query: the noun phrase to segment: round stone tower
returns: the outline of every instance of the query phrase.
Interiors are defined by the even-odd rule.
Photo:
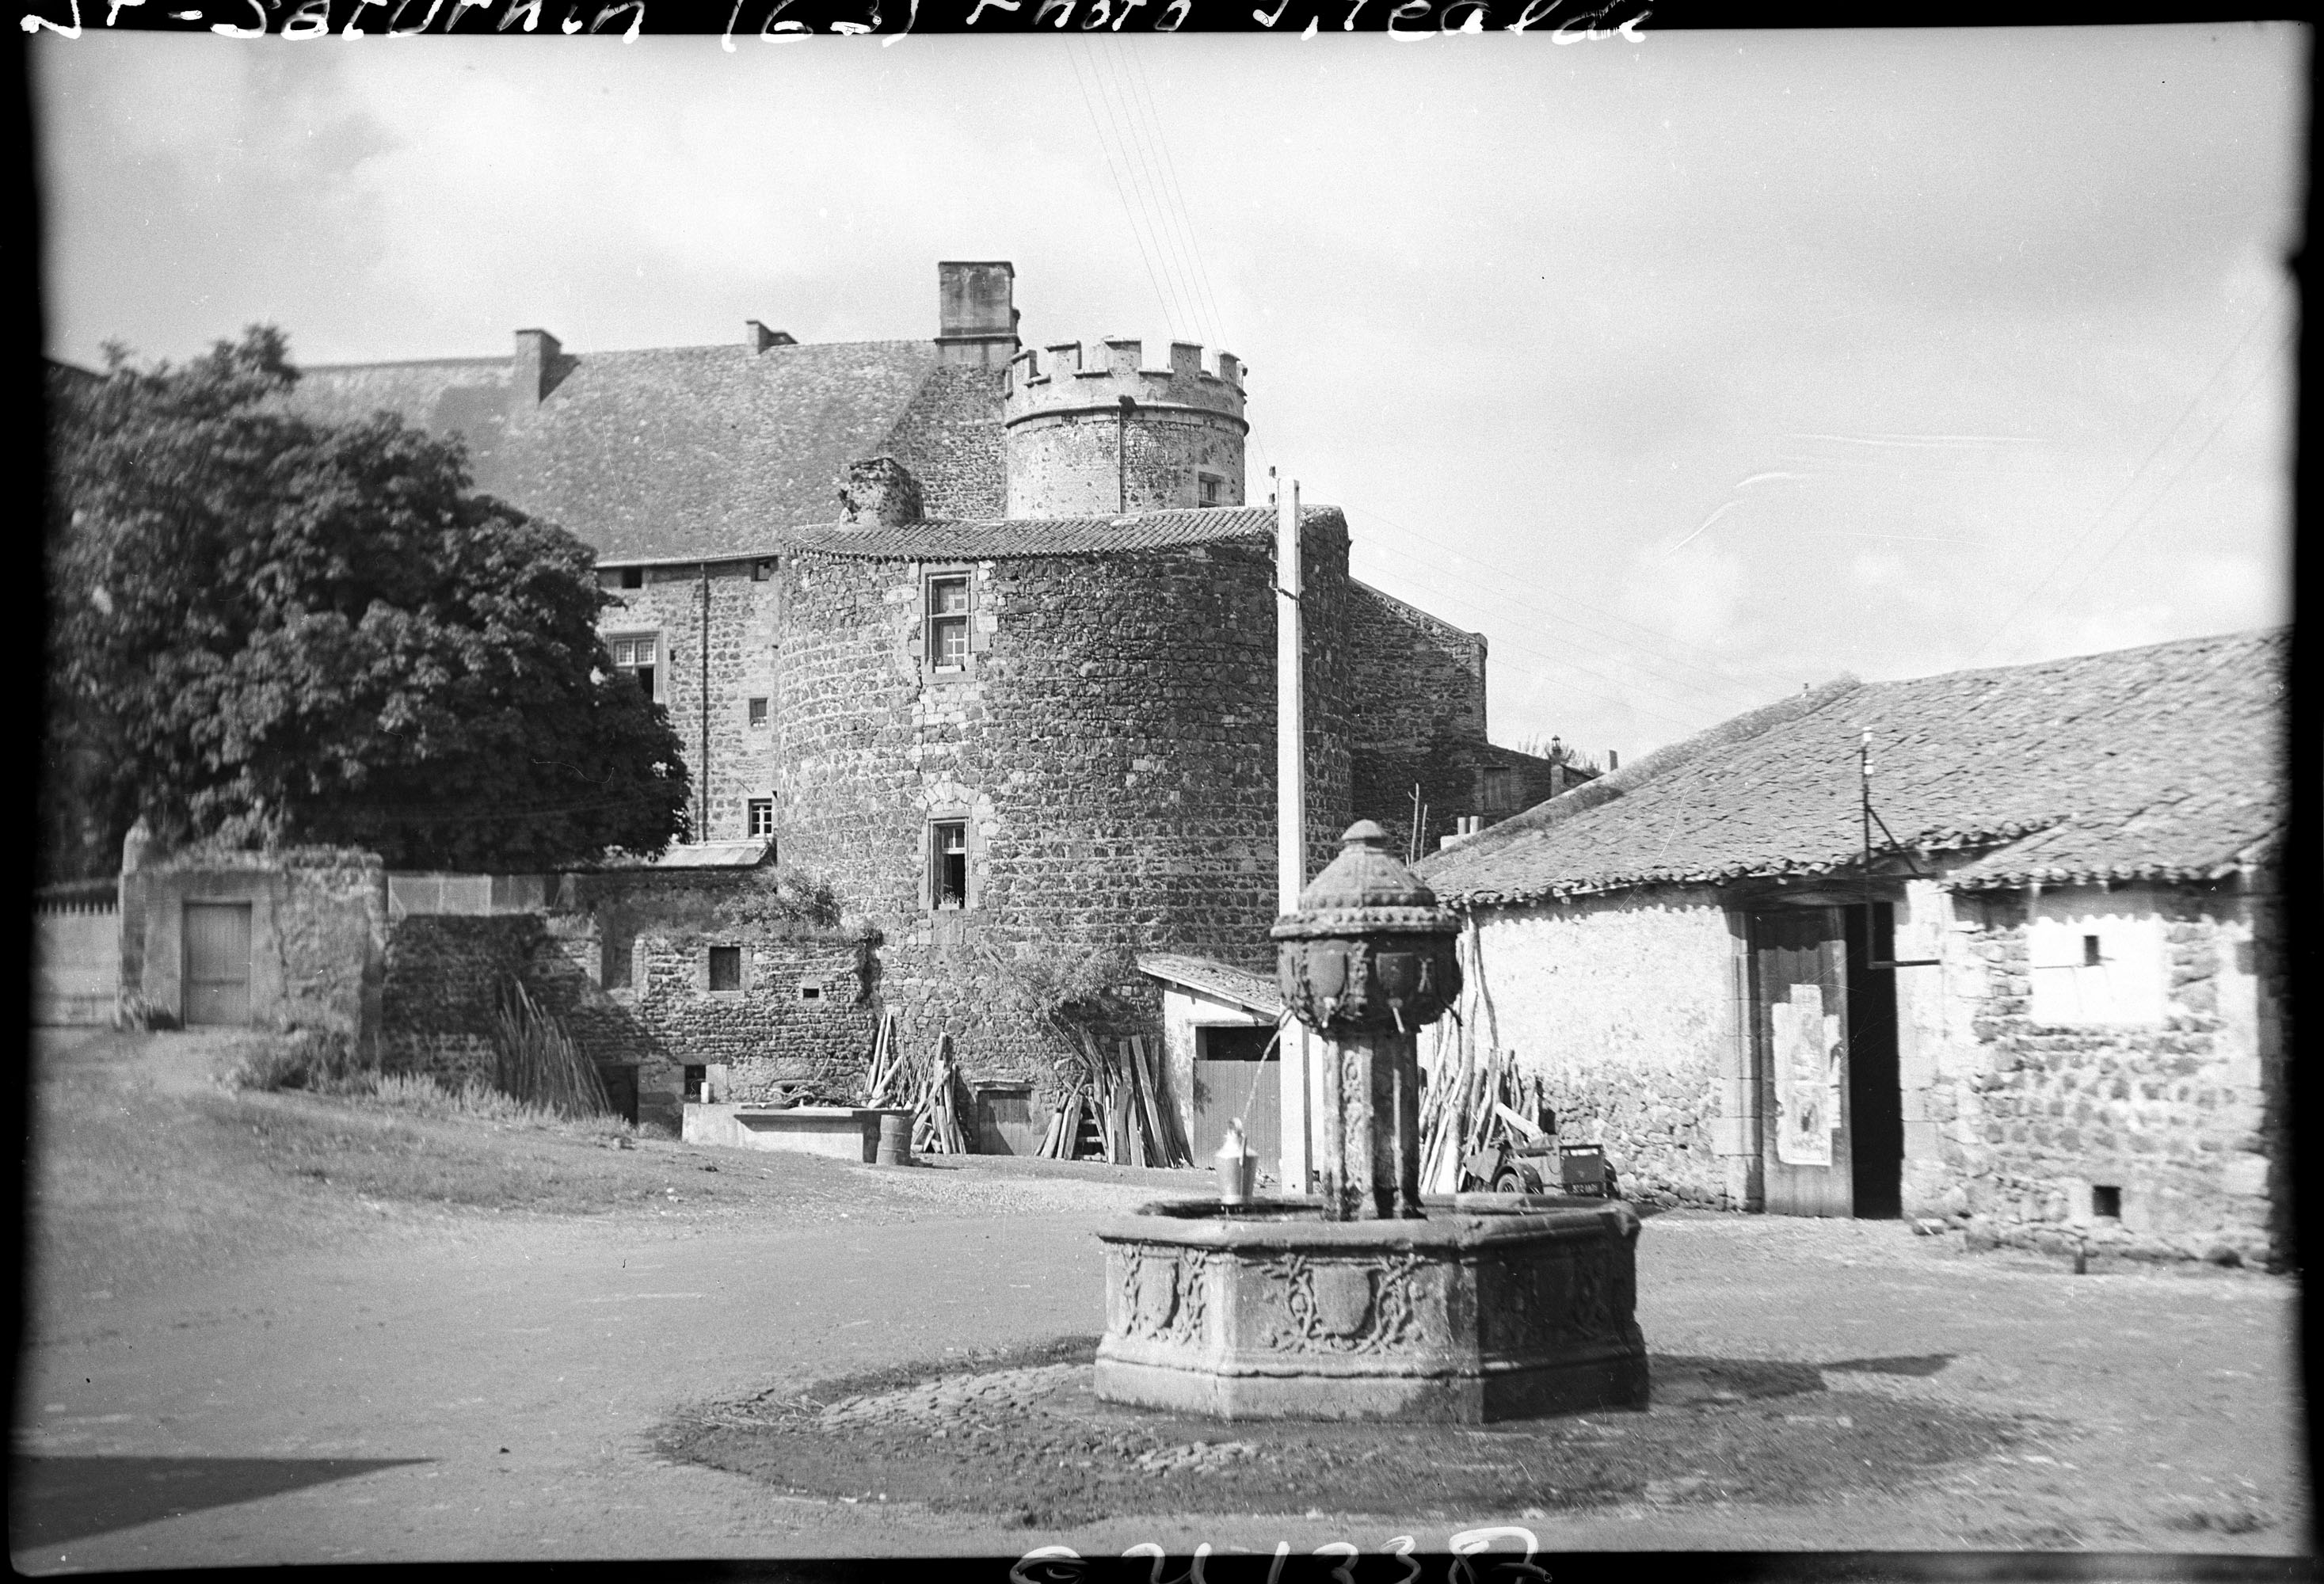
[[[1141,368],[1143,345],[1136,339],[1111,338],[1023,350],[1009,362],[1003,408],[1007,478],[1006,511],[1010,518],[1056,518],[1243,504],[1245,420],[1241,364],[1231,354],[1218,353],[1215,369],[1204,367],[1200,345],[1173,341],[1167,369]]]

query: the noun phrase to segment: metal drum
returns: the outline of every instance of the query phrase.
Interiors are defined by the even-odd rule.
[[[876,1157],[876,1164],[893,1165],[909,1165],[913,1164],[911,1147],[912,1117],[906,1113],[890,1112],[881,1116]]]

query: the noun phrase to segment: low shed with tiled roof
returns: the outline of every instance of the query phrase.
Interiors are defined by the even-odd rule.
[[[1877,685],[1845,680],[1731,721],[1520,815],[1425,860],[1420,871],[1443,898],[1475,918],[1474,958],[1503,1043],[1550,1082],[1563,1117],[1609,1143],[1627,1184],[1675,1200],[1807,1214],[1910,1215],[1963,1229],[1972,1239],[2252,1258],[2283,1255],[2289,1234],[2282,1013],[2284,972],[2273,857],[2287,819],[2283,740],[2287,634],[2269,631]]]

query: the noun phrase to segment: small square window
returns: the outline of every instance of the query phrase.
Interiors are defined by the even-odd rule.
[[[747,801],[747,834],[753,838],[771,837],[774,833],[774,799],[770,797],[752,797]]]
[[[2096,935],[2084,935],[2083,939],[2083,965],[2093,967],[2103,966],[2099,936]]]
[[[749,726],[756,728],[763,727],[767,724],[769,702],[767,697],[752,697],[747,700],[747,720]]]
[[[798,999],[804,1002],[820,1001],[823,997],[823,987],[818,983],[808,981],[800,983],[798,989]]]
[[[965,821],[938,821],[931,825],[931,904],[938,909],[965,907],[967,873],[966,825]]]
[[[1213,474],[1203,474],[1198,475],[1198,504],[1204,508],[1213,508],[1222,504],[1222,479]]]
[[[2119,1220],[2121,1215],[2121,1188],[2117,1185],[2092,1185],[2092,1213],[2094,1218]]]
[[[704,1097],[703,1093],[706,1077],[706,1064],[688,1064],[683,1068],[683,1100],[688,1102],[700,1102]]]
[[[708,988],[713,991],[739,990],[742,987],[741,950],[736,946],[714,946],[709,949],[708,975]]]
[[[969,580],[964,575],[930,578],[928,585],[928,608],[927,649],[929,664],[939,668],[961,668],[966,666],[968,652],[970,597]]]
[[[643,587],[644,569],[640,566],[627,566],[620,569],[620,585],[625,589],[637,589]]]
[[[751,575],[752,581],[763,582],[768,580],[771,576],[778,564],[774,559],[760,559],[752,562]]]

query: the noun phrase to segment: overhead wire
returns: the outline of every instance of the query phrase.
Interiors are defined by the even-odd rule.
[[[1973,665],[2019,620],[2111,515],[2128,498],[2148,469],[2180,432],[2211,390],[2227,372],[2277,302],[2289,300],[2292,289],[2287,281],[2262,307],[2229,352],[2193,395],[2168,429],[2126,478],[2119,490],[2083,529],[2052,566],[2026,593],[1969,657]]]
[[[1133,242],[1139,252],[1158,306],[1167,317],[1172,310],[1154,268],[1153,261],[1139,231],[1137,219],[1122,184],[1102,124],[1071,46],[1071,41],[1066,41],[1065,56],[1074,74],[1093,132],[1097,134],[1102,156],[1130,227]]]
[[[1732,692],[1756,699],[1766,688],[1788,686],[1766,674],[1740,675],[1721,666],[1705,665],[1647,644],[1593,628],[1568,617],[1563,619],[1610,642],[1620,643],[1674,666],[1682,666],[1716,678]],[[1569,605],[1648,635],[1662,644],[1674,645],[1717,658],[1716,651],[1661,632],[1580,600],[1546,590],[1527,591],[1536,600]],[[1452,548],[1370,506],[1348,508],[1362,515],[1378,519],[1441,556],[1459,562],[1468,559]],[[1514,604],[1512,598],[1434,562],[1423,562],[1439,576],[1471,585]]]
[[[2115,552],[2124,545],[2177,483],[2227,428],[2254,391],[2273,370],[2275,355],[2291,345],[2297,334],[2296,325],[2273,349],[2268,361],[2248,382],[2196,449],[2178,466],[2157,492],[2070,587],[2051,603],[2053,610],[2064,610],[2080,590]]]

